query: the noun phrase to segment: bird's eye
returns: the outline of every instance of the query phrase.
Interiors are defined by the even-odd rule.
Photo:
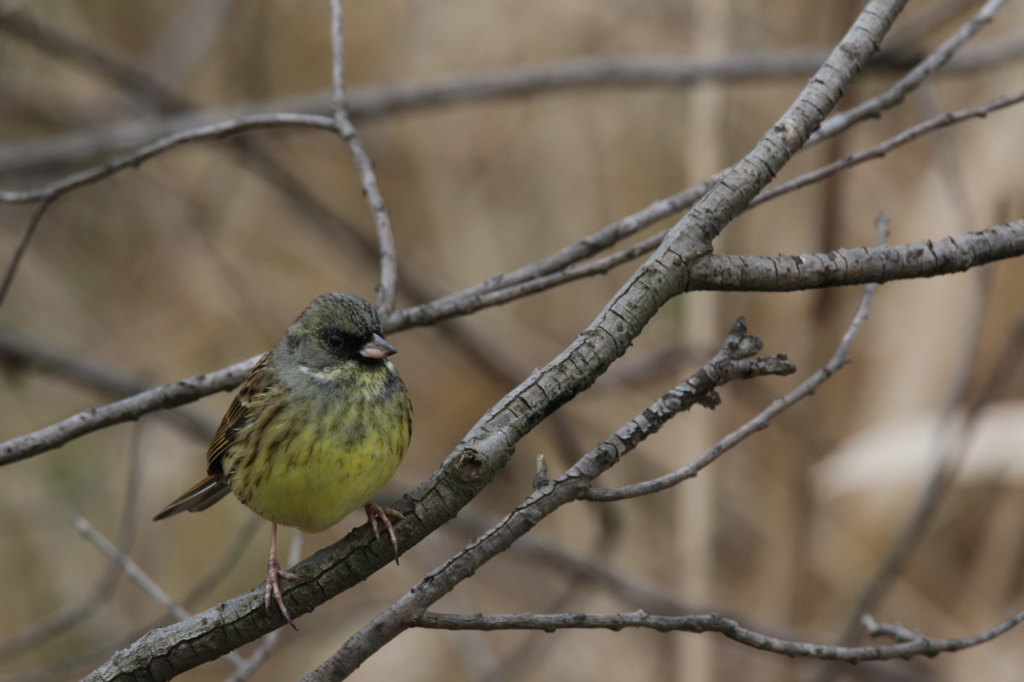
[[[331,332],[327,338],[327,342],[330,347],[335,350],[339,350],[343,347],[345,342],[344,338],[341,334],[336,332]]]

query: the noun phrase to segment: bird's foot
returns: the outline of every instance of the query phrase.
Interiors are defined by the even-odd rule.
[[[382,507],[372,502],[366,504],[364,508],[376,539],[380,540],[380,530],[378,524],[378,519],[387,530],[394,549],[396,565],[399,563],[398,559],[399,547],[393,524],[388,517],[392,516],[400,520],[404,520],[405,516],[396,510],[386,507]]]
[[[280,584],[279,579],[284,578],[292,580],[298,580],[299,576],[293,573],[283,570],[276,557],[272,555],[268,563],[268,576],[265,594],[265,605],[269,612],[272,598],[276,602],[282,614],[290,625],[297,630],[297,628],[291,618],[290,614],[283,601],[283,593]]]

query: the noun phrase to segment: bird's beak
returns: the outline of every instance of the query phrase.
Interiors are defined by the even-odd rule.
[[[371,340],[360,349],[359,354],[364,357],[372,359],[383,359],[393,354],[397,353],[397,350],[382,337],[378,334],[374,334]]]

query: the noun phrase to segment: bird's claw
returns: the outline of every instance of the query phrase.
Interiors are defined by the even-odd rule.
[[[292,620],[289,612],[284,603],[282,590],[280,584],[279,579],[284,578],[292,580],[298,580],[299,576],[293,573],[283,570],[276,558],[272,557],[268,564],[268,576],[265,594],[265,604],[268,611],[270,610],[272,598],[276,602],[286,620],[292,628],[297,630],[297,628]]]
[[[380,540],[380,529],[378,525],[378,519],[386,529],[390,538],[395,554],[396,565],[399,564],[399,547],[397,538],[392,521],[387,517],[392,516],[400,520],[405,520],[406,517],[398,511],[388,507],[382,507],[372,502],[366,504],[364,508],[372,529],[376,539]]]

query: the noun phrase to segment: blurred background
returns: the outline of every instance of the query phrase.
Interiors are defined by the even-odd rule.
[[[935,637],[960,637],[990,628],[1024,604],[1024,375],[1020,368],[1024,266],[1010,260],[969,273],[881,286],[848,366],[811,397],[691,481],[655,496],[606,505],[579,503],[562,509],[439,604],[437,610],[476,613],[584,611],[723,612],[771,635],[829,643],[848,627],[855,605],[887,559],[896,568],[880,579],[868,609],[880,622],[897,622]],[[346,147],[329,131],[274,130],[182,147],[63,198],[47,211],[0,312],[0,439],[10,439],[147,387],[221,368],[267,350],[313,297],[347,290],[374,301],[377,270],[373,225]],[[564,89],[357,116],[394,223],[403,307],[466,287],[527,264],[713,174],[743,156],[800,91],[812,69],[777,77]],[[230,498],[204,513],[151,524],[151,516],[203,474],[205,446],[232,396],[223,392],[182,408],[104,430],[0,470],[0,681],[77,680],[149,628],[173,618],[74,529],[79,515],[128,554],[170,596],[196,613],[265,580],[268,525]],[[166,134],[183,122],[220,120],[240,111],[329,111],[330,18],[327,0],[181,0],[174,2],[37,0],[0,4],[0,187],[34,188]],[[670,301],[608,374],[522,441],[510,465],[461,515],[390,566],[298,622],[251,679],[298,680],[419,579],[528,495],[538,453],[556,474],[708,359],[736,317],[800,368],[794,377],[761,379],[728,387],[718,410],[681,415],[600,480],[607,486],[639,481],[679,468],[804,379],[829,358],[855,311],[860,288],[779,294],[695,293]],[[353,101],[377,88],[585,57],[661,56],[715,60],[734,53],[827,50],[841,38],[863,4],[853,0],[627,0],[522,2],[351,0],[345,4],[347,73]],[[459,633],[411,630],[363,665],[353,679],[505,681],[522,680],[1017,680],[1024,665],[1023,635],[1016,630],[982,647],[933,659],[838,668],[761,653],[718,637],[649,632]],[[1024,112],[1013,108],[936,134],[740,216],[715,244],[719,253],[792,254],[875,244],[875,215],[889,213],[894,245],[943,237],[1020,218]],[[631,273],[630,266],[434,327],[391,335],[416,410],[412,450],[380,500],[394,500],[428,475],[491,404],[572,342]],[[998,56],[974,68],[951,68],[881,117],[797,156],[783,180],[886,139],[921,120],[1024,89],[1024,6],[1011,0],[963,52]],[[885,45],[904,57],[926,54],[981,7],[975,0],[912,0]],[[0,205],[0,259],[6,268],[32,207]],[[875,67],[839,103],[843,109],[883,91],[901,73]],[[364,518],[357,515],[305,541],[303,557],[337,540]],[[191,681],[227,679],[236,669],[222,659],[180,676]]]

